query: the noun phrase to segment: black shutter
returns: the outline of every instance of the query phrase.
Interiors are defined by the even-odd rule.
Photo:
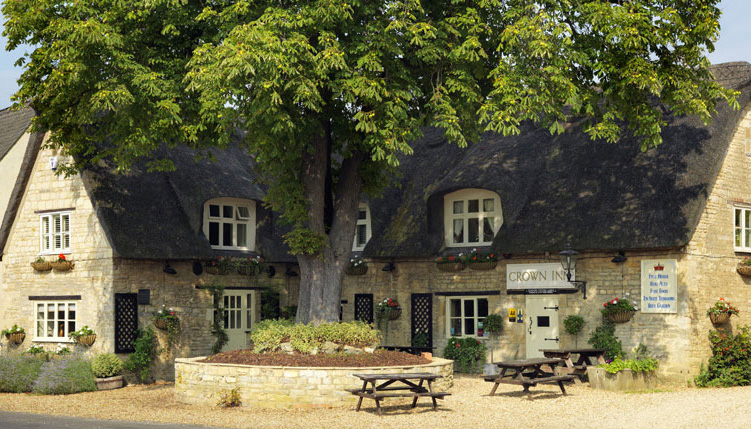
[[[138,309],[137,305],[138,299],[138,294],[134,293],[125,293],[121,294],[115,294],[115,353],[131,353],[135,351],[134,346],[134,342],[137,337],[138,321]]]
[[[432,351],[432,294],[428,293],[426,294],[411,294],[411,337],[413,347],[419,351]]]
[[[354,320],[360,320],[370,324],[374,323],[373,300],[373,294],[355,294],[354,307]]]

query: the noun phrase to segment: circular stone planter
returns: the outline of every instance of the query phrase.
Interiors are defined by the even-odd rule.
[[[222,364],[201,362],[205,357],[195,358],[179,358],[175,360],[175,400],[183,403],[215,406],[221,395],[237,387],[240,392],[242,407],[278,408],[342,407],[355,405],[358,398],[346,390],[362,388],[362,381],[352,376],[353,373],[368,373],[389,374],[425,372],[444,376],[433,383],[433,390],[445,391],[453,385],[453,361],[434,357],[431,363],[421,365],[382,367],[293,367]]]

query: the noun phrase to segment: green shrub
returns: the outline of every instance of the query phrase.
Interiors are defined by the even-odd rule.
[[[497,335],[501,333],[503,328],[503,324],[504,320],[502,316],[498,314],[490,314],[483,320],[483,328],[486,333],[493,335]]]
[[[582,328],[584,324],[584,319],[580,316],[574,315],[570,315],[564,319],[564,327],[566,332],[571,335],[576,336],[580,333]]]
[[[288,320],[265,320],[256,325],[251,334],[255,352],[262,353],[278,351],[282,342],[290,342],[293,349],[301,353],[308,353],[321,346],[327,341],[343,346],[362,347],[374,347],[378,344],[380,333],[369,325],[360,321],[322,324],[317,326],[301,324],[296,324]]]
[[[748,327],[744,326],[735,334],[728,334],[710,330],[709,336],[712,352],[707,368],[702,367],[700,373],[694,380],[696,385],[700,387],[715,386],[743,386],[751,384],[751,334]]]
[[[123,363],[116,355],[109,353],[104,353],[95,357],[92,362],[92,369],[96,377],[101,378],[106,378],[116,376],[121,374],[123,367]]]
[[[127,370],[136,374],[142,383],[149,377],[151,365],[157,353],[155,341],[155,334],[152,327],[138,330],[138,336],[134,343],[135,351],[129,355],[123,366]]]
[[[616,357],[612,362],[605,364],[599,366],[604,368],[609,373],[616,373],[625,369],[629,369],[635,372],[651,372],[656,371],[659,366],[659,361],[655,358],[650,356],[648,352],[647,347],[640,343],[634,350],[634,358],[625,360],[620,357]]]
[[[55,359],[45,363],[42,367],[39,376],[34,384],[33,391],[36,393],[49,394],[69,394],[96,390],[96,384],[94,375],[89,361],[76,357],[63,357],[65,358]]]
[[[455,360],[455,366],[459,372],[477,372],[481,364],[484,363],[487,349],[484,343],[474,338],[451,338],[444,350],[444,358]]]
[[[606,320],[591,333],[588,342],[591,345],[595,348],[601,348],[606,350],[605,354],[605,358],[609,360],[613,360],[619,357],[623,357],[622,345],[619,339],[615,335],[615,324]]]
[[[38,377],[44,360],[30,356],[16,355],[11,356],[0,356],[0,392],[19,393],[32,391],[34,383]]]

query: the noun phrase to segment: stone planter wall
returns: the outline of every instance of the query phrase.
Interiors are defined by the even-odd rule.
[[[215,406],[222,394],[238,386],[243,407],[281,408],[354,406],[358,398],[344,389],[362,388],[362,382],[350,374],[357,373],[401,373],[424,372],[443,375],[442,379],[436,380],[433,387],[437,391],[445,391],[453,385],[453,361],[434,357],[430,364],[413,366],[352,368],[312,367],[286,367],[221,364],[200,362],[204,357],[186,359],[175,359],[175,397],[178,402]]]
[[[613,374],[608,373],[604,368],[594,367],[589,366],[586,370],[591,388],[610,391],[635,391],[651,389],[657,387],[657,378],[654,372],[645,373],[643,372],[634,372],[628,368]]]

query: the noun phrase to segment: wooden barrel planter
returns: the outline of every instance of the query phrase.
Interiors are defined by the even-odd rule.
[[[61,272],[70,271],[74,266],[74,262],[72,261],[55,261],[50,263],[53,269],[57,271],[63,271]]]
[[[631,320],[636,311],[621,311],[617,312],[611,313],[605,316],[610,321],[614,323],[625,323]]]
[[[725,312],[723,313],[709,313],[709,317],[711,322],[715,325],[720,325],[724,324],[728,322],[730,318],[730,313]]]
[[[35,271],[42,272],[47,272],[51,270],[52,270],[52,264],[49,262],[33,262],[32,261],[31,266]]]
[[[738,265],[737,268],[737,272],[743,276],[751,276],[751,265]]]
[[[19,332],[13,332],[15,333],[6,334],[6,337],[10,343],[17,345],[21,344],[24,340],[25,336],[25,333]]]
[[[96,340],[96,334],[92,334],[90,335],[85,335],[76,337],[76,342],[81,345],[88,347],[92,346]]]
[[[485,262],[479,262],[471,263],[469,264],[469,268],[473,270],[484,271],[489,271],[495,269],[497,265],[497,261],[487,261]]]
[[[464,270],[465,266],[465,264],[461,262],[458,262],[454,263],[438,263],[437,266],[438,270],[444,272],[456,272]]]
[[[366,274],[368,270],[368,266],[365,264],[364,264],[354,267],[348,267],[345,271],[347,275],[356,276],[362,275]]]

